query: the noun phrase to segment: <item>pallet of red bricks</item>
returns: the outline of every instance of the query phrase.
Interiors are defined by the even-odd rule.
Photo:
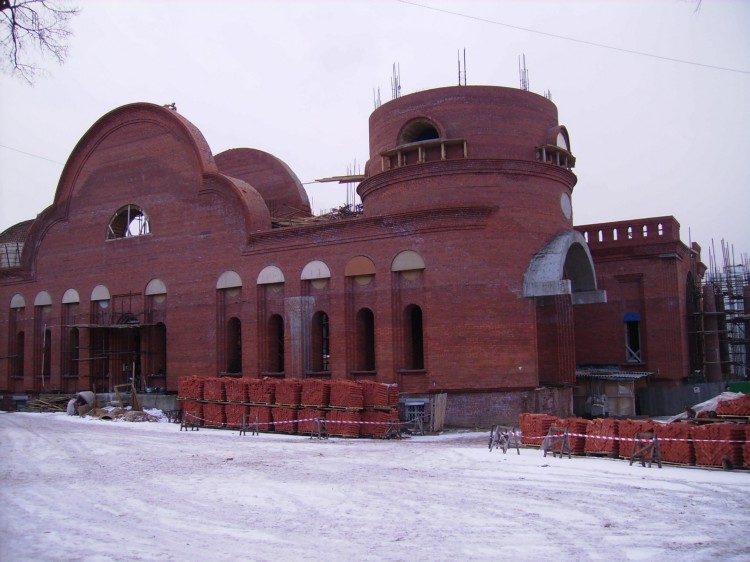
[[[716,414],[719,416],[729,416],[746,417],[750,416],[750,394],[745,394],[733,400],[726,400],[719,402],[716,408]]]
[[[615,457],[619,455],[620,446],[618,420],[611,418],[597,418],[590,421],[587,427],[587,432],[584,449],[585,454]]]
[[[393,426],[398,424],[398,386],[366,381],[303,379],[250,379],[230,377],[193,377],[180,378],[178,399],[184,411],[193,413],[205,427],[238,429],[245,425],[267,431],[311,434],[324,426],[329,435],[347,437],[384,437]]]
[[[662,462],[677,464],[730,468],[750,468],[750,425],[746,423],[726,422],[716,418],[688,421],[662,423],[649,419],[642,420],[603,418],[588,420],[577,418],[560,419],[550,415],[525,413],[518,416],[523,445],[540,446],[550,427],[566,427],[571,435],[571,448],[573,454],[618,456],[627,460],[644,442],[638,440],[637,435],[645,433],[654,434],[658,441]],[[724,415],[740,416],[736,412],[742,411],[743,404],[737,404],[723,411],[733,413]],[[578,440],[583,435],[585,441],[583,447]]]
[[[203,419],[203,396],[205,380],[203,377],[183,377],[178,382],[178,396],[180,400],[179,404],[182,411],[183,420],[198,423]]]
[[[536,446],[541,446],[543,442],[544,438],[547,434],[549,429],[554,426],[559,422],[559,418],[555,416],[544,414],[521,413],[519,417],[519,427],[521,434],[522,444]]]
[[[694,434],[695,426],[690,424],[682,423],[670,423],[666,424],[656,424],[654,430],[659,442],[661,457],[661,461],[669,463],[693,465],[696,464],[696,459],[694,443]]]

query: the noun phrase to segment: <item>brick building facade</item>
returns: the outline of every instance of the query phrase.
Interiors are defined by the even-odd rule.
[[[199,130],[170,108],[141,103],[121,107],[100,118],[76,145],[63,171],[53,203],[31,223],[8,229],[3,238],[26,228],[19,264],[0,268],[0,390],[6,393],[107,389],[135,378],[142,386],[175,391],[181,376],[305,377],[372,380],[398,384],[404,398],[447,393],[446,423],[466,426],[487,424],[528,410],[570,414],[577,363],[628,364],[623,358],[623,314],[637,314],[641,323],[641,367],[677,382],[689,371],[686,331],[666,325],[684,323],[686,265],[696,256],[679,242],[676,222],[668,216],[644,224],[663,231],[652,263],[631,245],[592,243],[593,227],[573,228],[571,197],[576,180],[569,136],[552,102],[528,91],[496,87],[444,87],[398,98],[379,107],[370,116],[370,156],[358,187],[364,211],[332,217],[312,217],[306,191],[292,171],[274,156],[254,149],[235,149],[213,156]],[[618,296],[614,306],[602,288]]]

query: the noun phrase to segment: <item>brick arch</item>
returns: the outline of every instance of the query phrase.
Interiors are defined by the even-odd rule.
[[[578,231],[566,231],[557,235],[540,250],[532,259],[524,276],[523,297],[535,297],[568,294],[573,296],[574,303],[595,302],[606,302],[606,294],[598,289],[593,261],[584,237]]]
[[[125,128],[145,124],[156,125],[178,141],[182,141],[191,162],[194,173],[199,185],[202,175],[218,174],[218,170],[207,142],[200,131],[191,123],[175,111],[155,104],[147,103],[133,103],[118,108],[104,115],[84,134],[75,147],[65,166],[55,196],[54,205],[65,204],[70,198],[76,185],[80,183],[85,175],[86,165],[102,143],[113,134],[123,132]]]

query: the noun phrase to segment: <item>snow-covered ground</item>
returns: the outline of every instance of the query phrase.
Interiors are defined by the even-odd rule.
[[[277,434],[246,435],[220,430],[181,431],[178,424],[104,421],[57,414],[0,413],[0,561],[103,561],[175,560],[184,561],[313,560],[380,561],[384,560],[643,561],[750,561],[750,473],[679,467],[649,468],[619,460],[592,458],[552,458],[535,449],[487,451],[488,433],[464,433],[419,437],[399,441],[330,439],[320,440]]]

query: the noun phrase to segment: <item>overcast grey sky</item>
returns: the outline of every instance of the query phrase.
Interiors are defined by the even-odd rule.
[[[723,239],[734,245],[737,255],[750,251],[750,154],[744,139],[750,127],[750,2],[735,0],[670,0],[574,1],[312,0],[306,1],[80,0],[68,62],[61,68],[47,60],[48,73],[32,86],[0,74],[0,230],[35,216],[52,202],[63,165],[80,137],[105,113],[130,102],[176,103],[178,111],[201,130],[214,154],[234,147],[251,147],[269,152],[285,161],[303,182],[343,173],[368,159],[368,118],[373,109],[373,90],[379,88],[383,104],[391,99],[390,83],[393,62],[400,64],[402,94],[457,84],[457,52],[466,48],[467,83],[518,87],[518,56],[525,54],[532,92],[549,91],[570,134],[578,179],[573,198],[576,225],[673,214],[681,224],[683,241],[697,241],[705,248]],[[345,203],[345,187],[336,184],[306,185],[315,212]]]

